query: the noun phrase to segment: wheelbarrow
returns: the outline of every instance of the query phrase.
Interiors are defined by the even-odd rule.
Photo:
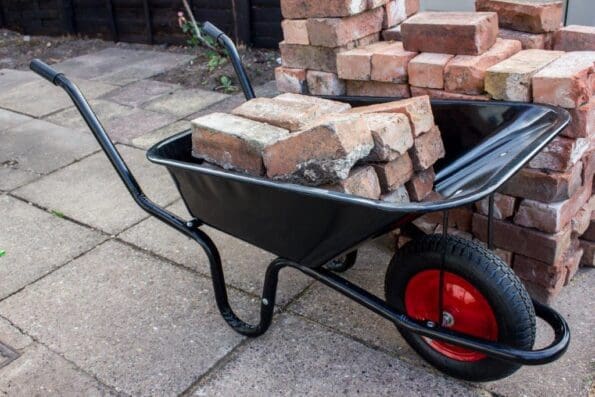
[[[31,69],[68,93],[134,200],[143,210],[197,242],[208,257],[217,306],[226,322],[237,332],[248,337],[258,337],[269,329],[273,316],[279,272],[286,267],[294,268],[392,322],[412,348],[433,366],[454,377],[472,381],[496,380],[511,375],[523,365],[539,365],[552,362],[564,354],[570,342],[570,332],[566,321],[556,311],[531,299],[515,273],[488,248],[492,248],[493,193],[535,156],[570,122],[569,114],[561,109],[540,105],[502,102],[432,101],[432,107],[446,146],[446,157],[437,164],[435,189],[442,197],[435,201],[399,204],[361,198],[324,189],[274,181],[213,168],[191,156],[191,131],[184,131],[157,144],[148,151],[147,159],[168,169],[193,220],[184,220],[152,202],[145,194],[78,88],[65,76],[39,60],[32,60]],[[413,220],[427,213],[443,212],[444,225],[448,225],[448,210],[474,203],[489,196],[488,247],[449,235],[447,226],[441,234],[418,236],[396,252],[385,275],[385,299],[376,296],[331,270],[345,270],[354,264],[358,246],[398,228],[408,228]],[[220,254],[214,243],[202,229],[207,225],[272,253],[278,257],[267,266],[260,306],[260,323],[253,325],[242,321],[230,307]],[[247,99],[254,98],[254,92],[232,40],[208,22],[204,30],[227,49]],[[533,350],[537,316],[553,329],[554,338],[547,347]],[[396,98],[338,97],[354,106],[392,101]]]

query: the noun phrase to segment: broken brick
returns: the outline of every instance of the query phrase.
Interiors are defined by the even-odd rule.
[[[513,215],[515,210],[516,198],[511,196],[506,195],[499,193],[494,193],[494,206],[493,215],[495,219],[503,220],[509,218]],[[480,201],[475,204],[477,211],[481,214],[487,216],[489,212],[489,196]]]
[[[309,41],[311,45],[334,48],[346,45],[351,42],[381,31],[384,11],[382,7],[359,14],[342,18],[316,18],[308,19],[307,26]]]
[[[321,115],[319,109],[314,105],[303,103],[292,102],[271,98],[255,98],[244,103],[233,110],[232,114],[286,129],[290,131],[300,130]]]
[[[563,21],[564,10],[562,1],[537,1],[515,0],[476,0],[476,10],[497,12],[500,27],[503,27],[520,31],[535,33],[552,32],[560,28]]]
[[[288,68],[280,66],[275,69],[275,75],[277,87],[278,91],[282,92],[286,92],[299,94],[303,94],[307,93],[306,73],[306,69],[300,69]]]
[[[403,114],[375,113],[377,114],[366,114],[364,115],[374,140],[374,147],[365,161],[376,162],[387,161],[391,161],[404,154],[413,146],[413,137],[408,117]]]
[[[407,190],[412,201],[420,202],[424,200],[432,191],[434,186],[434,181],[436,176],[432,166],[426,170],[422,171],[415,174],[406,185]]]
[[[307,73],[308,90],[311,95],[323,95],[336,96],[345,94],[345,83],[336,74],[327,72],[309,70]]]
[[[595,51],[595,26],[590,26],[570,25],[560,29],[555,33],[554,42],[554,49],[564,51]]]
[[[413,162],[415,171],[421,171],[426,170],[433,166],[437,161],[445,156],[445,150],[440,131],[436,125],[430,131],[423,134],[415,139],[414,145],[410,152]]]
[[[384,163],[376,163],[372,164],[378,176],[383,193],[393,191],[406,183],[413,176],[413,165],[411,159],[407,153],[392,161]]]

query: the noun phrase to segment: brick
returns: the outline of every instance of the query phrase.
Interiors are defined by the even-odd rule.
[[[351,42],[381,31],[382,27],[384,12],[382,8],[377,8],[360,14],[343,18],[316,18],[308,19],[307,28],[310,44],[317,46],[329,47],[333,48],[345,45]]]
[[[286,92],[299,94],[303,94],[307,93],[306,73],[306,69],[300,69],[288,68],[280,66],[275,69],[275,75],[277,86],[278,91],[282,92]]]
[[[226,169],[231,169],[259,176],[264,174],[265,170],[262,157],[264,148],[289,135],[289,131],[263,123],[246,119],[232,115],[220,113],[212,113],[192,121],[193,132],[192,137],[192,155],[218,165]]]
[[[522,200],[518,210],[514,218],[514,223],[523,226],[537,229],[547,233],[556,233],[567,227],[573,218],[588,201],[591,195],[592,185],[587,185],[569,199],[561,202],[553,203],[544,203],[533,200]]]
[[[589,148],[589,140],[584,138],[572,139],[561,137],[556,137],[536,156],[529,162],[529,167],[537,169],[543,169],[562,172],[566,172],[583,157]]]
[[[367,45],[379,41],[379,34],[376,33],[340,47],[332,48],[317,46],[307,45],[289,44],[282,41],[279,45],[283,67],[323,71],[335,73],[337,72],[336,58],[338,53],[358,47]]]
[[[499,21],[501,27],[527,32],[535,33],[552,32],[558,30],[563,22],[563,1],[537,1],[515,0],[476,0],[476,10],[481,11],[490,11],[498,13]]]
[[[579,240],[580,246],[584,251],[583,257],[581,259],[580,265],[586,267],[595,267],[595,242],[588,241],[584,240]]]
[[[486,95],[470,95],[457,93],[447,92],[442,90],[414,87],[410,87],[411,91],[411,95],[414,97],[421,96],[428,96],[433,99],[458,100],[483,101],[489,101],[492,99]]]
[[[430,131],[423,134],[415,139],[414,145],[410,152],[413,162],[415,171],[421,171],[426,170],[433,166],[437,161],[445,156],[445,150],[440,131],[436,125]]]
[[[342,113],[328,115],[318,120],[316,124],[309,128],[284,138],[265,148],[263,157],[267,172],[267,176],[272,179],[312,185],[333,184],[348,177],[350,170],[357,161],[367,156],[373,147],[373,140],[365,120],[358,115]]]
[[[370,81],[358,81],[346,80],[346,91],[348,96],[363,96],[382,97],[405,98],[411,97],[410,96],[409,84],[389,83]]]
[[[345,83],[336,74],[327,72],[309,70],[307,73],[308,90],[311,95],[345,95]]]
[[[389,1],[390,0],[368,0],[367,8],[369,9],[373,9],[386,5]]]
[[[503,39],[516,40],[520,41],[523,49],[542,49],[547,50],[552,49],[554,37],[554,33],[531,33],[505,29],[500,29],[498,37]]]
[[[400,204],[405,204],[411,202],[407,191],[403,185],[395,190],[389,193],[385,194],[381,196],[381,200],[391,203]]]
[[[444,89],[444,71],[447,64],[454,56],[449,54],[429,53],[422,53],[411,60],[408,67],[409,77],[409,83],[413,86],[425,88],[440,89]]]
[[[534,101],[567,108],[575,108],[589,102],[592,95],[593,86],[592,88],[593,80],[589,82],[589,75],[595,72],[595,51],[580,51],[567,53],[548,65],[535,75],[533,79],[533,93]]]
[[[420,202],[424,200],[432,191],[434,186],[435,176],[436,176],[433,167],[430,167],[429,169],[416,173],[406,184],[407,191],[412,201]]]
[[[550,305],[555,302],[558,296],[563,288],[563,283],[559,283],[559,285],[554,289],[548,289],[540,285],[527,280],[522,280],[525,287],[530,296],[534,299],[541,303],[546,305]]]
[[[337,56],[337,69],[339,77],[343,79],[367,81],[371,79],[372,65],[372,56],[374,51],[385,48],[391,45],[391,43],[385,42],[380,42],[339,53]]]
[[[506,195],[499,193],[495,193],[494,198],[494,209],[493,214],[494,218],[502,220],[507,219],[513,216],[515,210],[516,198],[511,196]],[[475,206],[478,212],[483,215],[487,216],[489,211],[489,199],[488,197],[476,203]]]
[[[580,246],[578,239],[573,240],[571,249],[566,253],[564,260],[564,264],[567,270],[567,272],[564,284],[566,286],[570,283],[578,271],[580,266],[584,251]]]
[[[512,265],[514,258],[514,253],[498,248],[494,248],[494,253],[504,261],[508,266],[512,266]]]
[[[569,172],[561,173],[552,171],[548,172],[527,168],[522,169],[515,175],[501,188],[501,192],[508,195],[530,199],[547,203],[562,201],[570,198],[582,185],[582,178],[583,164],[579,161]]]
[[[564,54],[564,52],[557,51],[537,50],[523,50],[509,58],[493,66],[488,69],[485,78],[485,89],[494,99],[510,101],[528,102],[532,102],[532,78],[537,72]]]
[[[292,102],[296,102],[314,105],[318,107],[320,114],[336,113],[340,113],[348,111],[352,107],[349,104],[342,102],[326,99],[305,95],[298,95],[290,93],[287,93],[276,96],[275,99]]]
[[[300,0],[281,0],[281,11],[284,18],[291,19],[316,18],[333,17],[344,17],[354,15],[365,11],[368,7],[368,0],[328,0],[322,1]]]
[[[377,174],[383,192],[391,192],[404,185],[413,175],[413,165],[411,159],[407,153],[394,160],[386,163],[376,163],[372,164]]]
[[[344,193],[375,200],[379,199],[381,194],[381,187],[376,173],[373,167],[369,166],[362,166],[353,168],[346,179],[342,180],[338,184],[325,187],[331,190],[338,191]]]
[[[374,113],[402,113],[407,115],[411,123],[414,136],[417,137],[424,133],[432,130],[435,125],[431,105],[429,97],[419,97],[383,103],[367,106],[353,108],[349,112],[365,114]]]
[[[394,42],[389,46],[375,52],[372,56],[372,71],[371,76],[372,80],[384,82],[402,83],[407,82],[408,70],[408,65],[411,59],[415,57],[417,53],[404,50],[402,42]]]
[[[595,137],[595,96],[593,96],[588,103],[580,106],[574,109],[569,109],[572,119],[568,127],[560,134],[570,138],[589,138]]]
[[[465,232],[470,232],[472,228],[473,211],[471,207],[460,207],[448,211],[449,216],[448,223],[449,229],[453,228]],[[438,225],[443,223],[443,212],[435,212],[422,216],[421,219],[428,224]],[[435,201],[439,196],[436,192],[433,191],[426,197],[425,202],[431,201]]]
[[[506,221],[498,220],[494,220],[493,224],[494,228],[494,245],[503,249],[551,264],[556,263],[570,247],[571,241],[571,232],[570,228],[565,229],[558,233],[554,234],[548,234],[535,230],[522,227]],[[479,214],[473,214],[473,234],[482,241],[487,241],[487,217]]]
[[[572,217],[571,223],[573,236],[583,236],[588,230],[590,226],[591,221],[592,207],[587,203],[578,211],[574,217]]]
[[[419,12],[420,8],[420,0],[405,0],[405,8],[407,16],[411,16]]]
[[[513,268],[516,274],[523,280],[529,281],[539,285],[547,289],[559,289],[560,285],[564,286],[568,270],[562,263],[552,264],[545,263],[519,254],[514,257]]]
[[[402,25],[398,25],[398,26],[383,30],[381,34],[384,41],[402,41],[401,26]]]
[[[408,17],[406,7],[406,0],[391,0],[384,6],[384,12],[382,28],[385,29],[391,28],[403,22]]]
[[[284,41],[289,44],[294,44],[309,45],[310,43],[308,36],[307,25],[307,20],[291,20],[287,19],[283,20],[281,24],[283,33]]]
[[[265,123],[292,131],[300,130],[320,116],[322,115],[316,106],[310,104],[293,102],[270,98],[255,98],[244,103],[233,110],[232,114]]]
[[[590,202],[591,207],[590,216],[590,222],[588,227],[586,231],[582,234],[581,239],[592,242],[595,242],[595,210],[592,203],[594,199],[591,199]]]
[[[510,57],[521,50],[521,45],[519,41],[513,40],[509,40],[497,39],[496,43],[488,51],[481,55],[477,56],[459,55],[452,59],[445,67],[445,90],[447,91],[473,95],[482,94],[484,91],[484,80],[488,69]]]
[[[374,147],[365,161],[372,162],[392,161],[405,154],[414,145],[413,136],[408,117],[402,114],[377,113],[379,114],[366,114],[364,115],[374,141]]]
[[[560,29],[555,33],[554,40],[554,49],[564,51],[595,51],[595,26],[570,25]]]
[[[481,55],[495,44],[498,33],[498,15],[494,13],[448,12],[424,12],[411,17],[401,25],[401,29],[405,49],[416,52],[446,53],[460,55]]]

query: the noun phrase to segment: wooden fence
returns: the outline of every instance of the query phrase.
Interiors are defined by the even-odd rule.
[[[177,12],[183,10],[182,0],[0,0],[0,26],[31,35],[47,35],[80,34],[118,41],[163,44],[179,44],[185,42],[186,38],[177,24]],[[280,25],[281,17],[279,0],[188,0],[198,21],[211,21],[227,33],[237,42],[267,48],[275,48],[282,37]]]

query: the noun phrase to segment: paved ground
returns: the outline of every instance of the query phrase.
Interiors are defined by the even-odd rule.
[[[474,385],[447,378],[423,363],[402,340],[392,325],[295,272],[285,270],[281,275],[278,313],[268,334],[252,341],[236,334],[227,327],[214,305],[206,258],[193,243],[138,210],[64,93],[28,72],[3,69],[0,75],[0,249],[6,252],[0,259],[0,395],[303,395],[427,395],[587,396],[595,369],[594,331],[595,327],[595,271],[582,271],[555,305],[570,322],[574,337],[569,352],[559,361],[546,367],[526,368],[504,381]],[[188,216],[166,171],[146,161],[143,150],[163,138],[188,127],[188,120],[201,113],[232,108],[243,101],[241,95],[228,96],[155,81],[150,78],[189,60],[186,56],[116,49],[109,49],[56,64],[57,69],[67,72],[81,86],[149,196],[180,215]],[[265,267],[273,256],[207,228],[222,251],[233,303],[242,316],[254,320]],[[383,272],[390,256],[376,243],[363,248],[357,265],[346,277],[382,295]],[[259,95],[274,95],[274,83],[256,88]],[[540,344],[549,338],[540,328]]]

